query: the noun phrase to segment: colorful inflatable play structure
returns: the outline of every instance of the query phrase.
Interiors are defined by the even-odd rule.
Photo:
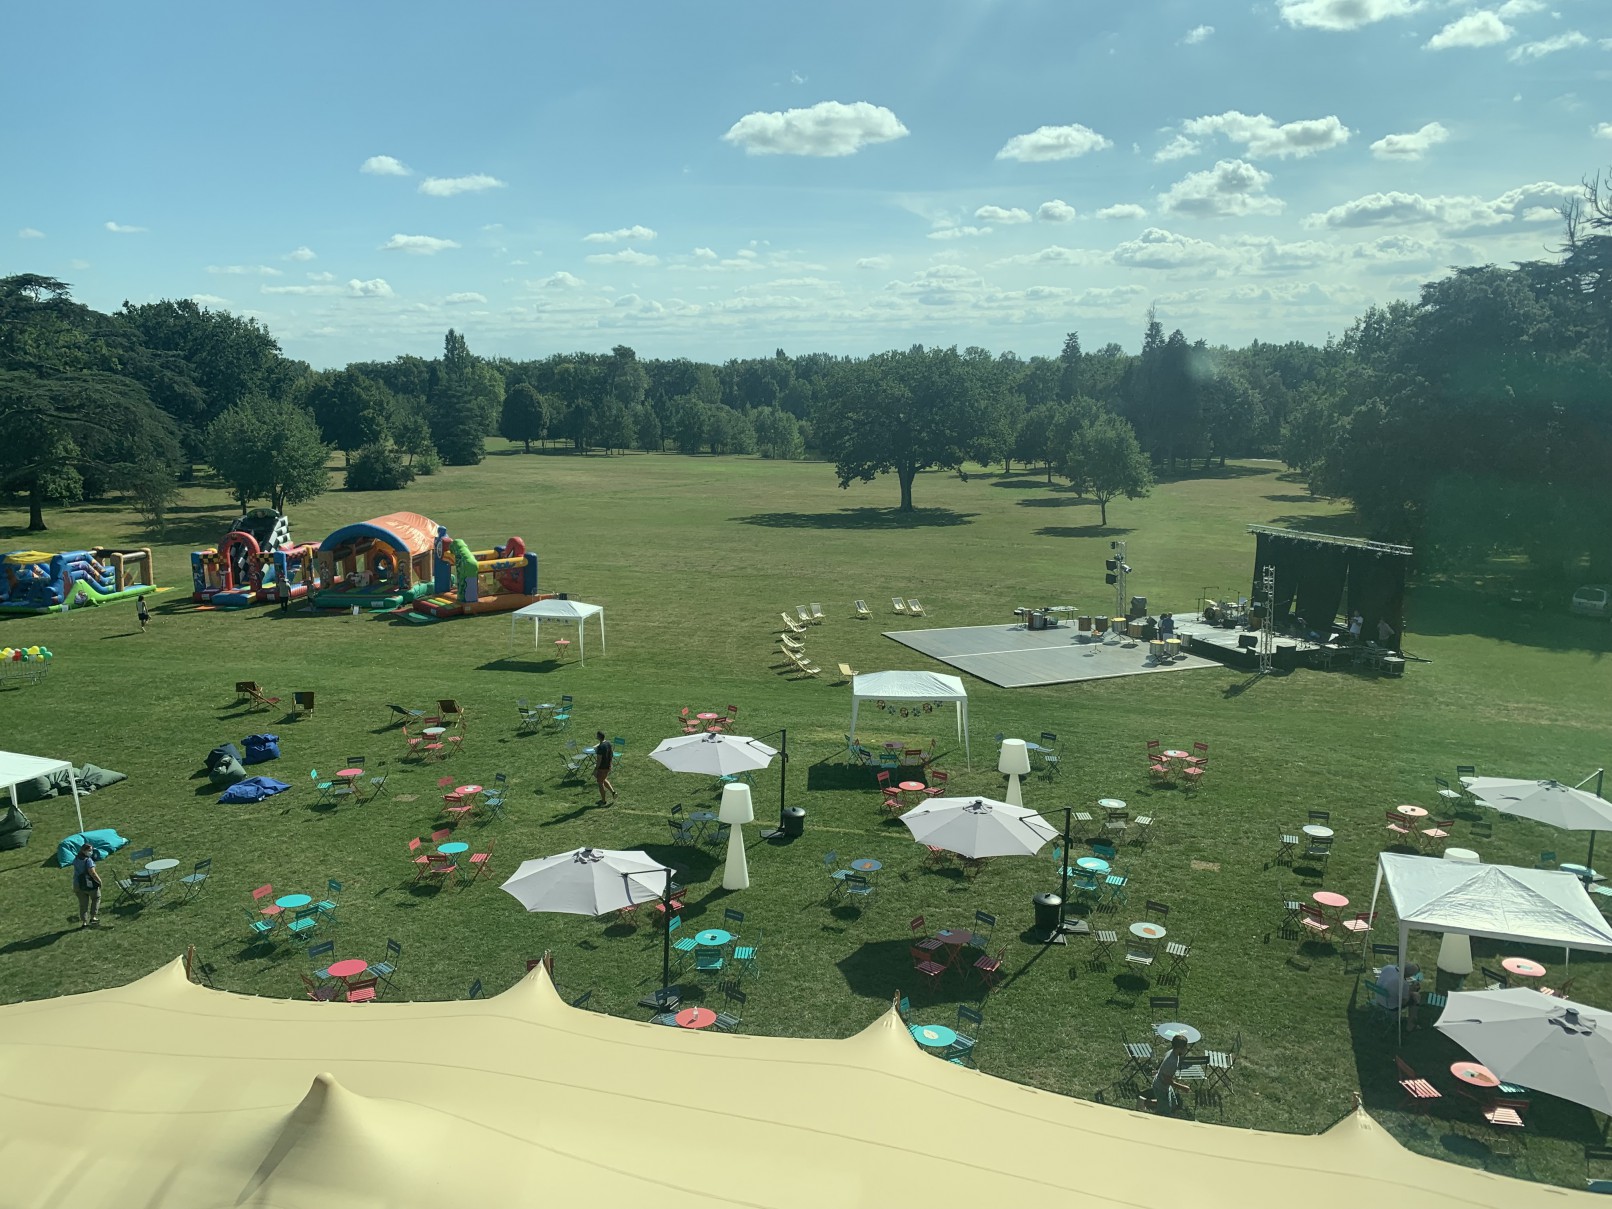
[[[478,552],[431,519],[416,513],[398,512],[340,528],[319,543],[315,557],[321,586],[311,598],[318,608],[388,610],[434,619],[473,614],[510,611],[542,598],[537,593],[538,560],[516,536],[502,546]]]
[[[237,607],[279,600],[281,585],[289,585],[289,598],[298,599],[320,585],[316,547],[291,542],[289,518],[274,509],[254,509],[235,521],[217,548],[192,552],[193,599],[220,607]]]
[[[130,599],[159,591],[153,583],[152,558],[150,549],[119,550],[99,549],[64,552],[16,551],[0,556],[0,611],[34,613],[55,611],[66,612],[77,608]]]

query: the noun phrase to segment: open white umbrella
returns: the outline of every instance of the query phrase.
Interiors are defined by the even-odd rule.
[[[606,850],[586,847],[548,857],[526,861],[500,886],[531,912],[556,912],[598,916],[659,899],[666,893],[669,868],[640,851]]]
[[[1474,799],[1484,805],[1505,813],[1542,822],[1566,830],[1591,832],[1590,851],[1585,868],[1593,867],[1594,832],[1612,829],[1612,804],[1596,793],[1552,780],[1530,780],[1503,778],[1471,778],[1464,783]],[[1602,773],[1593,774],[1599,791]]]
[[[1027,808],[984,798],[936,798],[907,812],[900,817],[918,842],[953,852],[968,858],[1033,855],[1046,843],[1058,836],[1056,829],[1038,814]]]
[[[1612,1115],[1612,1013],[1523,987],[1489,991],[1451,993],[1436,1028],[1450,1037],[1502,1079]]]
[[[685,772],[716,776],[730,776],[767,768],[778,751],[767,744],[751,737],[719,733],[676,736],[662,741],[650,754],[650,758],[676,772]]]

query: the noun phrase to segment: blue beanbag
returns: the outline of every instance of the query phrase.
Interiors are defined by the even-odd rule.
[[[130,841],[109,828],[73,834],[59,842],[56,853],[56,866],[64,868],[70,866],[76,858],[80,848],[86,840],[93,845],[97,861],[101,860],[127,845]]]
[[[279,758],[278,736],[273,734],[257,734],[247,736],[243,739],[244,755],[241,762],[247,766]]]
[[[217,800],[220,803],[251,803],[260,801],[290,788],[288,784],[266,777],[250,777],[228,788]]]

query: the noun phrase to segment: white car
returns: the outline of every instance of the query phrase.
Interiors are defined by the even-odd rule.
[[[1576,590],[1573,596],[1570,608],[1572,613],[1594,617],[1612,617],[1612,585],[1585,585]]]

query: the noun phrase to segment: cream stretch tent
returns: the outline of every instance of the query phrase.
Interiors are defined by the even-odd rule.
[[[84,830],[80,796],[73,765],[66,761],[0,750],[0,785],[8,790],[13,808],[19,805],[16,789],[17,784],[40,777],[53,775],[61,771],[67,771],[80,833]]]
[[[574,622],[577,626],[579,653],[582,664],[585,665],[585,622],[590,616],[598,619],[600,652],[605,654],[605,635],[604,610],[602,606],[578,601],[555,598],[532,603],[511,613],[511,650],[513,645],[518,619],[531,619],[534,623],[534,647],[538,645],[542,620]]]
[[[1460,934],[1602,952],[1612,952],[1612,931],[1574,873],[1509,866],[1458,863],[1420,855],[1381,853],[1371,909],[1375,912],[1378,895],[1386,883],[1399,923],[1399,961],[1403,968],[1411,929]]]
[[[228,994],[189,983],[178,960],[127,987],[0,1007],[0,1135],[5,1167],[0,1206],[96,1209],[273,1206],[277,1209],[438,1209],[445,1203],[479,1206],[740,1206],[763,1209],[922,1205],[929,1209],[1024,1205],[1117,1209],[1262,1209],[1302,1197],[1307,1209],[1414,1203],[1418,1209],[1545,1209],[1588,1194],[1526,1182],[1410,1153],[1360,1110],[1317,1137],[1264,1133],[1144,1114],[1014,1084],[922,1053],[894,1010],[843,1041],[685,1031],[571,1008],[556,995],[541,965],[505,993],[486,1000],[329,1004]],[[720,1156],[697,1161],[701,1144]]]
[[[864,700],[898,706],[915,704],[955,704],[957,737],[964,743],[966,760],[971,768],[968,733],[968,701],[966,691],[959,677],[923,671],[884,671],[854,676],[852,684],[853,700],[849,739],[855,744],[859,709]]]

